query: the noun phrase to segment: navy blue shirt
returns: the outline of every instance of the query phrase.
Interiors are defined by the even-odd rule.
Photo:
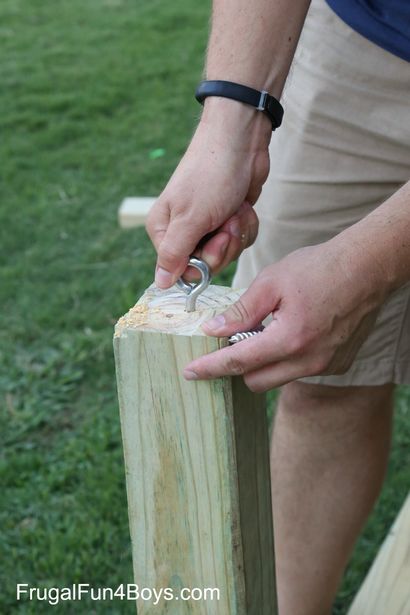
[[[363,36],[392,53],[405,60],[410,61],[410,0],[326,0],[328,4],[342,20]]]

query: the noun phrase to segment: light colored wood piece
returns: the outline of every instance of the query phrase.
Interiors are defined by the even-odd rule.
[[[409,495],[384,542],[347,615],[410,615],[410,495]]]
[[[240,291],[212,285],[198,299],[196,312],[184,312],[185,297],[177,287],[163,292],[152,285],[134,307],[117,323],[114,340],[124,451],[135,582],[141,587],[172,588],[176,594],[182,588],[219,588],[219,600],[161,601],[155,607],[153,601],[138,601],[138,615],[273,615],[277,614],[276,601],[270,483],[268,432],[264,396],[252,394],[245,386],[241,378],[227,378],[210,381],[188,382],[181,375],[183,367],[193,358],[225,346],[228,341],[204,336],[200,326],[205,320],[222,311],[240,296]]]
[[[127,197],[122,202],[119,209],[118,214],[119,223],[121,228],[132,228],[142,226],[144,226],[146,219],[151,208],[156,199],[155,197]]]

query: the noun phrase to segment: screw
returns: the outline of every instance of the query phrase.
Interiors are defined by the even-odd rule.
[[[228,340],[229,344],[234,344],[239,342],[250,338],[260,333],[265,329],[262,325],[256,329],[249,331],[243,332],[239,332],[231,336]]]

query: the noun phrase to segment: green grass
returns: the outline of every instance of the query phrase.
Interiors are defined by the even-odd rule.
[[[0,612],[43,613],[52,609],[41,603],[15,602],[16,582],[62,587],[77,581],[112,587],[132,579],[123,466],[111,340],[113,324],[151,281],[156,257],[143,229],[124,233],[117,228],[117,206],[125,195],[157,195],[182,154],[200,113],[191,93],[201,74],[210,5],[183,0],[172,3],[162,0],[37,0],[3,0],[0,6],[1,87],[0,94],[0,286],[2,325],[0,332],[1,474],[2,494],[0,512]],[[409,393],[402,390],[398,399],[395,437],[388,479],[380,501],[360,541],[339,596],[335,612],[344,613],[405,495],[410,441]],[[88,604],[76,603],[57,607],[59,613],[133,613],[133,605],[118,602]],[[163,147],[166,155],[152,159],[150,151]],[[218,281],[229,280],[230,270]]]

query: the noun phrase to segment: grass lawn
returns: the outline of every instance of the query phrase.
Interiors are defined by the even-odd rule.
[[[118,204],[125,195],[157,195],[183,152],[200,112],[191,92],[200,78],[210,4],[181,0],[172,3],[161,0],[44,0],[37,2],[2,0],[0,7],[1,84],[0,97],[0,285],[2,324],[0,335],[0,400],[1,406],[0,613],[47,613],[53,608],[43,603],[16,602],[16,583],[62,587],[78,581],[111,588],[132,580],[125,489],[112,349],[112,326],[152,280],[155,255],[143,229],[121,233],[116,218]],[[357,547],[338,598],[335,613],[344,613],[406,494],[410,453],[409,391],[399,391],[394,442],[388,477],[381,499]],[[134,604],[119,602],[75,603],[56,606],[57,613],[134,613]],[[166,153],[159,158],[151,153],[162,147]],[[219,281],[229,281],[230,270]]]

